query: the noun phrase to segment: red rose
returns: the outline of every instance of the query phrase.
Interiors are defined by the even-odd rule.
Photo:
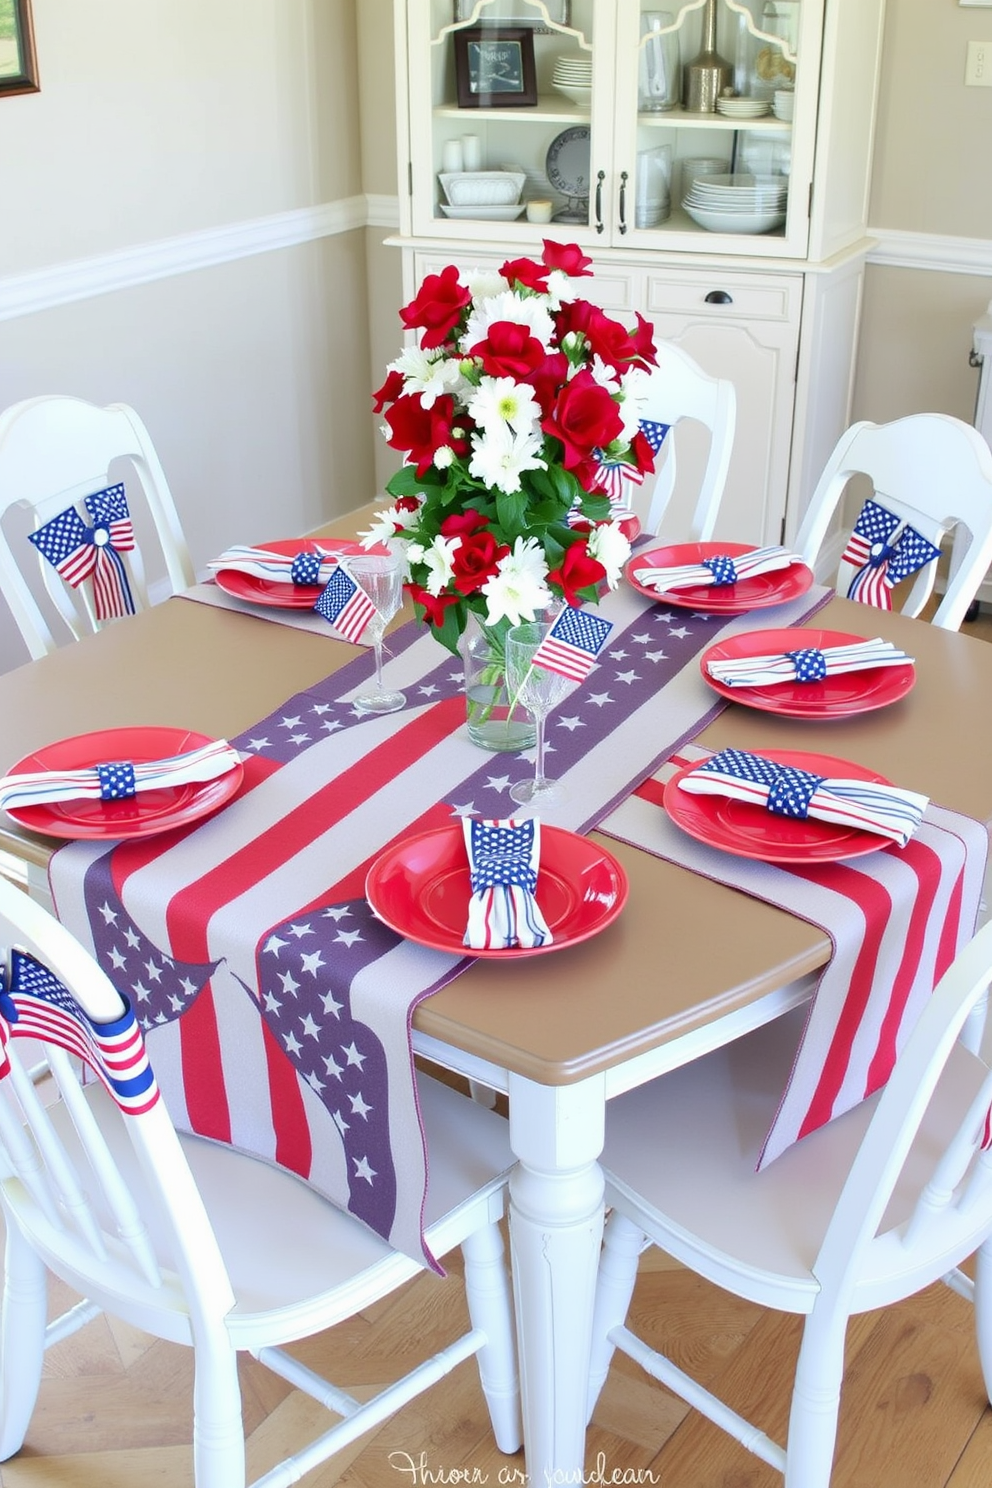
[[[464,512],[451,514],[442,521],[439,531],[442,536],[449,537],[457,535],[462,536],[467,536],[488,525],[488,519],[481,513],[471,508]]]
[[[547,581],[560,587],[568,603],[577,607],[581,602],[578,591],[594,587],[606,578],[606,570],[603,564],[589,555],[586,541],[582,539],[570,545],[566,551],[560,568],[549,572]]]
[[[543,242],[542,259],[548,270],[559,270],[572,277],[592,277],[592,259],[586,256],[576,244],[563,244],[546,238]]]
[[[591,372],[585,369],[576,374],[559,392],[551,412],[542,422],[542,428],[563,444],[563,466],[570,470],[586,462],[594,449],[605,447],[621,434],[623,422],[617,405],[607,390],[596,382]]]
[[[425,610],[425,617],[430,624],[440,627],[444,622],[445,611],[451,604],[459,603],[459,596],[445,593],[435,596],[430,595],[427,590],[414,583],[408,583],[404,586],[416,604],[420,605]]]
[[[543,362],[526,380],[532,388],[534,396],[541,409],[542,417],[546,417],[551,411],[560,387],[565,383],[568,376],[569,364],[567,356],[562,352],[554,352],[544,358]]]
[[[639,429],[630,442],[630,453],[639,471],[643,474],[648,474],[653,472],[655,468],[655,455],[650,443],[644,434]]]
[[[386,442],[392,447],[409,453],[418,477],[422,477],[433,462],[436,451],[441,447],[450,446],[458,456],[467,452],[468,441],[463,432],[452,427],[455,400],[449,395],[438,398],[430,409],[424,409],[419,396],[408,395],[399,398],[385,415],[385,421],[390,430],[390,437]]]
[[[493,377],[508,376],[517,381],[525,381],[544,361],[546,354],[542,345],[531,333],[527,325],[501,320],[490,325],[487,338],[475,344],[471,349],[471,355],[480,359],[485,373]]]
[[[637,327],[631,335],[631,339],[638,356],[645,367],[649,368],[656,364],[656,348],[653,337],[653,326],[636,311]]]
[[[452,556],[454,586],[460,594],[468,595],[479,590],[496,571],[498,562],[511,550],[506,546],[499,544],[489,529],[464,536]]]
[[[463,310],[471,301],[469,290],[459,282],[457,268],[452,264],[443,269],[440,275],[428,275],[414,300],[400,311],[400,316],[407,329],[424,329],[421,345],[427,349],[443,345],[459,321]]]
[[[548,285],[547,280],[549,269],[538,264],[527,258],[506,261],[501,267],[499,272],[510,284],[517,283],[523,287],[542,294],[547,292]]]
[[[403,374],[394,369],[388,373],[386,380],[380,389],[373,394],[375,414],[381,413],[386,403],[392,403],[402,395],[404,380]]]

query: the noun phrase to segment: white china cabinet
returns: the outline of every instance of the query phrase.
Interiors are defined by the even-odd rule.
[[[731,378],[739,397],[735,455],[717,533],[738,540],[775,541],[793,534],[820,469],[848,421],[864,264],[868,188],[884,0],[532,0],[394,0],[401,220],[405,294],[450,262],[467,269],[534,252],[546,235],[581,244],[595,265],[583,292],[623,319],[640,312],[713,375]]]

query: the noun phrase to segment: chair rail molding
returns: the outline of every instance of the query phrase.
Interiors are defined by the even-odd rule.
[[[331,236],[365,228],[370,222],[370,199],[361,194],[312,206],[197,231],[11,275],[0,276],[0,322],[115,291]]]
[[[877,241],[866,257],[869,263],[887,266],[923,269],[940,272],[992,276],[992,239],[947,236],[870,227],[867,233]]]

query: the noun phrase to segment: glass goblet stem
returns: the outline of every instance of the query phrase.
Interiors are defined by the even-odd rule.
[[[534,783],[533,788],[535,793],[548,789],[549,783],[545,777],[544,772],[545,732],[546,713],[542,711],[534,713],[536,746]]]

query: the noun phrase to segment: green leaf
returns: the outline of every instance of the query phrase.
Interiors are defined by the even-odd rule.
[[[437,481],[429,475],[422,478],[417,476],[415,467],[411,465],[404,465],[388,481],[385,488],[388,493],[396,497],[427,494],[433,489],[437,489]]]
[[[451,605],[446,609],[442,626],[433,626],[433,634],[435,638],[455,655],[459,655],[459,641],[466,622],[466,617],[462,612],[460,605]]]
[[[499,491],[496,495],[496,515],[498,524],[504,534],[504,540],[512,542],[515,535],[528,526],[528,499],[526,493],[522,491],[511,493]]]

